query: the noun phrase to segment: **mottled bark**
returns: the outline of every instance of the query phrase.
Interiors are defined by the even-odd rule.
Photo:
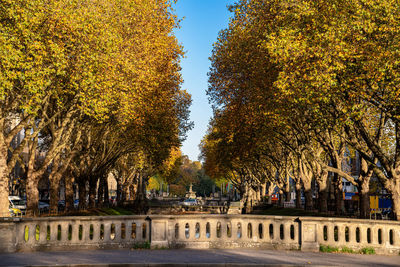
[[[335,173],[334,176],[334,183],[335,201],[335,209],[336,207],[335,214],[338,215],[342,215],[344,212],[344,206],[343,191],[342,178]]]
[[[267,199],[267,204],[272,204],[272,195],[274,191],[276,186],[274,186],[276,185],[270,182],[269,182],[265,185],[267,185],[267,189],[266,193]]]
[[[366,191],[362,190],[364,191],[359,193],[360,205],[360,218],[369,218],[370,210],[370,198],[369,191]]]
[[[134,202],[134,211],[139,214],[144,214],[147,212],[148,208],[148,207],[145,194],[145,178],[140,174],[138,178],[137,194],[135,199]]]
[[[73,181],[72,176],[68,173],[66,173],[65,178],[65,205],[66,211],[70,211],[74,210],[74,192]]]
[[[289,191],[285,191],[285,200],[286,202],[290,202],[291,200],[291,192]]]
[[[260,197],[263,202],[265,201],[266,191],[267,187],[267,183],[266,182],[261,184]]]
[[[136,199],[136,195],[137,191],[135,188],[137,188],[137,185],[130,185],[129,187],[129,191],[127,192],[127,196],[129,192],[129,200],[131,201],[135,199]]]
[[[252,210],[251,203],[250,189],[247,183],[240,189],[242,198],[241,199],[243,202],[242,214],[246,214],[251,213]]]
[[[96,198],[96,190],[97,182],[98,178],[94,176],[91,176],[89,179],[89,208],[95,208],[96,204],[95,200]]]
[[[301,191],[302,187],[300,183],[298,182],[296,182],[296,200],[295,204],[297,209],[301,209],[302,207],[301,194],[302,196]]]
[[[28,216],[37,216],[39,213],[39,193],[38,188],[39,176],[35,173],[29,173],[28,171],[28,175],[26,185],[27,205],[27,211],[26,211]]]
[[[103,204],[107,206],[108,208],[109,204],[109,195],[108,180],[106,175],[103,181],[105,183],[103,184],[104,192]]]
[[[82,210],[86,209],[86,198],[87,194],[86,189],[86,180],[81,178],[80,178],[78,182],[79,198],[79,209]]]
[[[392,208],[394,215],[394,219],[400,221],[400,176],[395,176],[397,177],[394,177],[386,183],[386,186],[389,191],[390,191],[392,199],[392,204],[393,204]]]
[[[392,194],[392,201],[393,207],[394,219],[398,221],[400,221],[400,191],[397,191],[397,193]]]
[[[50,211],[58,211],[58,205],[60,188],[61,174],[57,173],[58,174],[53,175],[50,180],[50,204],[49,202],[50,207]]]
[[[122,188],[121,180],[120,179],[116,179],[117,186],[116,195],[116,200],[118,205],[122,204],[122,194],[123,196],[122,191],[123,193]]]
[[[255,193],[255,200],[258,202],[262,201],[261,200],[261,186],[257,186]]]
[[[359,194],[359,202],[360,214],[360,218],[369,218],[370,210],[370,198],[369,194],[370,188],[369,186],[371,177],[372,177],[373,171],[370,167],[365,159],[361,158],[360,161],[360,172],[359,176],[357,180],[357,187]]]
[[[299,166],[300,166],[299,170],[300,180],[301,180],[303,184],[305,200],[305,204],[304,206],[305,210],[311,210],[313,209],[312,188],[312,184],[311,186],[313,175],[312,171],[306,163],[306,160],[300,158],[299,162]]]
[[[9,191],[9,175],[7,165],[7,147],[4,142],[4,137],[2,133],[0,133],[0,216],[9,216],[9,203],[8,199]]]
[[[328,213],[328,198],[329,192],[326,190],[320,190],[319,193],[319,204],[318,206],[319,212],[324,213]]]
[[[97,206],[103,206],[104,202],[104,176],[101,176],[98,183],[97,198]]]
[[[25,213],[29,216],[35,216],[39,214],[39,210],[38,206],[39,204],[39,200],[38,183],[40,178],[39,176],[40,172],[34,170],[35,165],[37,142],[37,136],[31,143],[29,149],[30,153],[27,166],[26,189],[26,202],[27,200],[26,206],[27,208]]]
[[[317,180],[319,190],[318,193],[318,208],[319,212],[323,213],[327,213],[328,211],[328,201],[329,189],[329,185],[328,172],[326,171],[322,171],[319,176]]]
[[[305,200],[305,210],[313,210],[314,207],[313,202],[313,194],[310,186],[309,188],[305,188],[304,190]]]
[[[283,190],[280,190],[279,193],[279,206],[283,207],[284,205],[284,194]]]

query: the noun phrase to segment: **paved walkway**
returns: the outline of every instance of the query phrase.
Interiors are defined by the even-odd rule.
[[[6,253],[0,254],[0,266],[30,266],[34,265],[43,266],[55,265],[62,266],[69,266],[77,264],[81,266],[162,266],[173,266],[179,262],[179,266],[246,266],[250,265],[259,266],[271,265],[284,266],[305,266],[309,265],[330,266],[400,266],[400,256],[360,255],[352,254],[308,253],[297,251],[257,250],[244,249],[204,250],[194,250],[182,249],[180,250],[100,250],[49,252],[17,253]]]

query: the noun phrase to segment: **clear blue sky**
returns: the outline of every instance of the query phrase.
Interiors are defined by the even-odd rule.
[[[227,5],[236,2],[233,0],[178,0],[175,9],[179,19],[184,18],[181,24],[181,28],[175,31],[177,37],[179,41],[184,47],[186,54],[181,63],[184,82],[182,88],[187,90],[192,95],[191,120],[194,121],[194,127],[188,134],[187,140],[183,144],[182,150],[183,154],[188,155],[191,160],[197,160],[199,155],[199,150],[198,146],[207,129],[209,121],[212,115],[212,110],[206,95],[207,86],[207,75],[210,65],[209,57],[212,50],[212,44],[217,40],[218,32],[222,29],[227,27],[229,22],[230,13],[227,9]]]

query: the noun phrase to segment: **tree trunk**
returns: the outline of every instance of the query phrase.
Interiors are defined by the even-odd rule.
[[[335,173],[334,176],[334,187],[335,193],[336,215],[343,215],[344,213],[344,206],[343,191],[342,178]]]
[[[99,180],[98,184],[97,197],[97,206],[100,207],[104,205],[104,176],[102,175]]]
[[[369,185],[371,176],[372,176],[372,171],[370,174],[360,179],[361,184],[358,188],[359,192],[360,214],[360,218],[369,218],[370,210],[370,197],[369,193],[370,189]]]
[[[129,193],[131,185],[128,185],[124,184],[126,185],[121,185],[121,203],[125,202],[123,201],[129,200]]]
[[[2,217],[6,217],[10,216],[9,213],[9,202],[8,198],[9,194],[9,175],[7,165],[7,146],[4,145],[4,137],[2,133],[0,133],[0,216]]]
[[[86,189],[86,179],[81,178],[78,182],[79,194],[79,210],[85,210],[86,208],[86,198],[87,194]]]
[[[298,181],[296,184],[296,202],[295,204],[297,209],[301,209],[302,208],[301,193],[301,185]]]
[[[312,172],[307,165],[306,165],[304,160],[300,160],[299,163],[300,168],[299,172],[300,176],[300,179],[302,182],[304,190],[305,203],[304,208],[306,210],[313,210],[313,200],[312,195],[313,197],[312,190],[312,179],[313,174]]]
[[[97,182],[98,178],[94,176],[91,176],[89,179],[89,208],[95,208],[96,204],[96,200],[95,202],[96,196],[96,190]]]
[[[109,205],[109,194],[108,181],[108,177],[106,174],[103,180],[104,184],[103,185],[104,193],[103,204],[105,204],[107,208]]]
[[[313,202],[313,195],[311,181],[313,180],[308,176],[304,175],[303,184],[304,190],[305,204],[304,206],[305,210],[313,210],[314,207]]]
[[[327,190],[323,190],[319,192],[319,212],[324,213],[328,213],[328,198],[329,192]]]
[[[305,198],[305,210],[309,211],[312,210],[313,210],[313,196],[311,188],[305,188],[304,192]]]
[[[39,207],[38,209],[39,203],[39,199],[38,182],[39,178],[37,174],[28,172],[27,180],[26,184],[27,204],[27,215],[32,216],[40,215],[39,214]]]
[[[129,188],[129,200],[131,200],[131,201],[135,199],[136,199],[137,195],[136,197],[137,190],[134,188],[137,188],[137,184],[135,185],[130,185]]]
[[[358,178],[356,182],[357,182],[357,187],[359,194],[359,202],[360,218],[369,218],[370,210],[370,199],[369,194],[370,188],[369,186],[371,177],[372,177],[373,172],[372,168],[369,167],[367,162],[364,158],[360,158],[360,173]]]
[[[134,209],[136,213],[141,214],[145,214],[147,211],[147,205],[145,197],[145,183],[144,178],[140,173],[139,178],[139,179],[137,187],[137,194],[134,203]]]
[[[259,203],[261,200],[261,186],[257,186],[257,188],[255,192],[255,200]]]
[[[392,193],[392,201],[393,207],[394,219],[398,221],[400,221],[400,192],[396,192],[398,193]]]
[[[267,204],[271,205],[272,203],[272,195],[268,195],[267,200]]]
[[[322,171],[319,178],[317,179],[319,191],[318,194],[318,206],[319,212],[323,213],[327,213],[328,211],[328,197],[329,191],[328,193],[329,188],[329,184],[328,186],[329,181],[328,176],[328,172],[326,171]]]
[[[267,190],[266,194],[267,198],[267,204],[272,204],[272,195],[275,189],[275,185],[273,183],[269,182],[267,186]]]
[[[49,202],[50,207],[50,211],[55,212],[59,211],[58,210],[58,204],[59,198],[60,186],[61,174],[56,173],[50,180],[50,204]]]
[[[284,206],[284,194],[282,190],[280,190],[279,193],[279,206],[282,207]]]
[[[387,190],[388,188],[391,194],[392,200],[393,207],[392,205],[392,207],[394,218],[395,220],[400,221],[400,177],[398,176],[394,177],[393,177],[387,185]]]
[[[369,193],[368,191],[364,192],[366,191],[362,192],[361,191],[359,195],[360,205],[360,218],[365,218],[363,219],[369,218],[370,210],[370,198]]]
[[[66,175],[65,178],[65,207],[66,211],[70,211],[74,210],[74,195],[73,180],[71,176],[70,175]]]
[[[116,201],[119,206],[122,202],[122,185],[120,179],[116,179],[117,185],[116,200]]]
[[[290,202],[291,200],[291,192],[289,191],[287,192],[285,192],[285,200],[286,202]]]
[[[267,183],[266,182],[262,184],[261,183],[260,197],[263,202],[265,202],[266,191],[267,187]]]

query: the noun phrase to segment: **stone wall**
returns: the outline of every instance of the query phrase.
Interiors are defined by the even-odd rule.
[[[318,251],[321,245],[336,247],[347,247],[356,250],[368,247],[373,248],[380,254],[400,254],[400,222],[392,221],[381,221],[332,218],[274,216],[244,215],[208,215],[180,215],[120,216],[92,217],[5,218],[0,221],[0,252],[54,250],[120,248],[139,247],[149,245],[154,248],[235,248],[300,249],[306,251]]]

